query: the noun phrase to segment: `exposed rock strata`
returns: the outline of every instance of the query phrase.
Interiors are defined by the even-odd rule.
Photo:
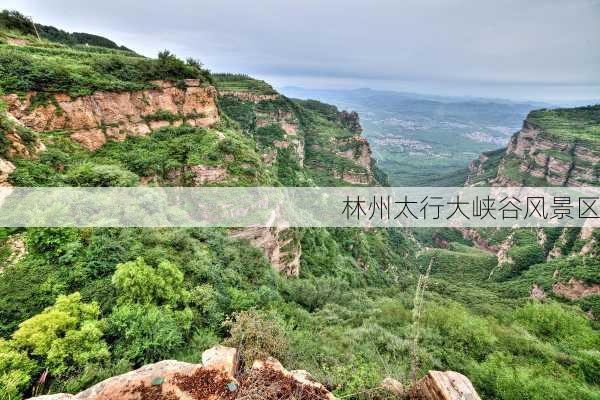
[[[250,244],[261,249],[274,268],[279,272],[289,276],[298,276],[300,271],[300,261],[302,253],[301,246],[292,229],[270,228],[244,228],[231,231],[231,237],[249,240]]]
[[[371,155],[372,154],[368,140],[364,137],[356,135],[349,139],[339,140],[335,143],[339,146],[350,147],[343,151],[338,151],[336,154],[342,157],[346,158],[355,162],[361,166],[370,173],[372,160]]]
[[[168,81],[154,81],[156,89],[128,92],[107,92],[99,91],[89,96],[73,98],[66,94],[56,94],[44,105],[31,105],[38,93],[30,92],[23,99],[14,94],[3,96],[10,114],[25,126],[39,132],[58,130],[65,130],[71,132],[71,137],[90,150],[96,150],[109,140],[124,140],[127,136],[146,135],[153,129],[171,124],[180,125],[185,121],[189,125],[206,127],[211,126],[219,120],[219,116],[215,98],[216,90],[212,87],[202,87],[198,80],[185,80],[186,85],[183,89]],[[166,112],[181,119],[172,122],[161,120],[150,121],[149,117],[160,112]]]
[[[539,184],[545,184],[549,186],[587,186],[600,184],[600,178],[597,170],[594,166],[600,164],[600,151],[587,143],[575,140],[561,140],[555,137],[551,137],[540,128],[526,120],[521,130],[512,137],[510,141],[503,159],[500,165],[497,176],[492,183],[499,186],[522,186],[522,181],[516,180],[515,174],[525,174],[539,179]]]
[[[532,286],[530,293],[530,298],[542,301],[546,299],[546,294],[543,288],[536,283],[535,282]]]
[[[572,277],[567,283],[561,282],[555,283],[552,288],[553,293],[558,296],[572,300],[577,300],[589,296],[600,295],[600,284],[587,285],[582,281]]]
[[[12,186],[9,181],[9,176],[15,169],[15,168],[14,164],[7,160],[0,158],[0,187],[5,187]]]

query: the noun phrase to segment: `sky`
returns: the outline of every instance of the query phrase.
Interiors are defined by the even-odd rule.
[[[240,72],[264,79],[278,87],[297,86],[312,88],[371,88],[444,95],[494,97],[524,100],[561,101],[600,99],[600,0],[261,0],[175,0],[167,1],[111,0],[94,1],[68,0],[0,0],[0,8],[15,9],[34,18],[37,22],[70,31],[95,33],[109,38],[147,56],[155,56],[159,50],[168,49],[180,56],[200,59],[213,72]]]

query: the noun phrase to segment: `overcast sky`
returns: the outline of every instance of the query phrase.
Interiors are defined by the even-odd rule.
[[[217,72],[243,72],[269,81],[279,87],[291,85],[319,88],[349,88],[364,87],[428,93],[543,100],[600,99],[600,0],[277,0],[252,1],[244,0],[180,0],[162,1],[116,0],[85,1],[79,0],[1,0],[0,7],[20,10],[40,23],[52,25],[68,31],[81,31],[102,35],[145,55],[155,56],[160,49],[169,49],[181,56],[198,58],[211,70]]]

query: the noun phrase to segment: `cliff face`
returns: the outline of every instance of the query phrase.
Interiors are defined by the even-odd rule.
[[[44,96],[44,104],[38,104],[39,93],[29,92],[22,98],[13,93],[2,97],[7,105],[7,111],[22,124],[38,132],[60,130],[70,131],[71,138],[90,150],[97,150],[109,140],[123,141],[128,136],[145,135],[158,128],[172,124],[177,126],[185,123],[189,125],[206,127],[214,125],[220,118],[216,104],[216,91],[212,86],[201,87],[199,80],[187,79],[184,86],[176,86],[174,82],[164,81],[154,81],[156,89],[128,92],[96,92],[89,96],[73,98],[66,94],[52,94]]]
[[[513,136],[505,150],[485,153],[476,161],[471,164],[471,175],[468,184],[489,184],[501,186],[595,186],[600,184],[600,110],[600,105],[570,109],[540,110],[532,112],[524,122],[522,129]]]
[[[584,142],[573,140],[562,140],[545,135],[543,129],[525,120],[523,128],[512,138],[507,148],[505,157],[499,168],[498,175],[494,183],[505,186],[522,184],[528,179],[522,175],[529,175],[534,178],[538,178],[540,184],[546,184],[550,186],[574,186],[599,185],[599,171],[594,166],[600,164],[600,152]]]
[[[300,272],[300,261],[302,253],[302,247],[294,229],[263,228],[246,228],[232,230],[231,237],[248,240],[252,245],[261,249],[269,260],[272,266],[279,272],[287,276],[298,276]]]

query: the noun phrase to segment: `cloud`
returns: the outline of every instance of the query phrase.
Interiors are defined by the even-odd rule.
[[[38,21],[72,31],[85,31],[103,35],[148,55],[155,55],[161,48],[168,48],[183,56],[197,56],[212,70],[244,72],[296,84],[295,78],[352,82],[404,82],[466,86],[481,86],[493,91],[500,85],[551,86],[569,86],[582,95],[600,94],[597,90],[600,85],[600,23],[600,2],[596,0],[549,1],[543,0],[405,0],[401,1],[309,0],[260,0],[252,2],[237,0],[203,1],[184,0],[143,2],[129,0],[90,2],[75,0],[5,0],[5,7],[19,9],[31,15]]]

